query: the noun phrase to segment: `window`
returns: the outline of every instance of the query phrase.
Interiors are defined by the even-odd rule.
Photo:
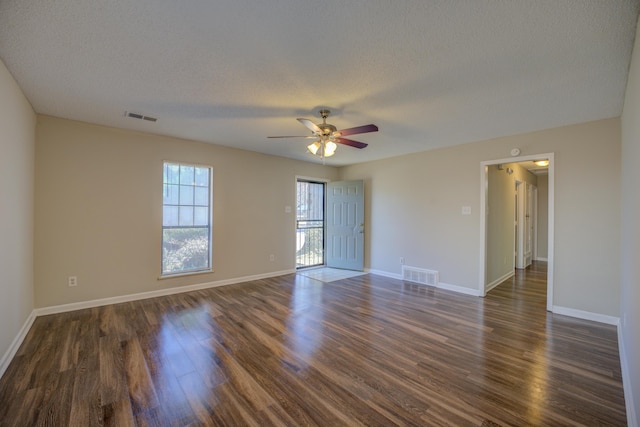
[[[164,162],[163,179],[163,216],[162,239],[162,276],[169,275],[205,271],[211,270],[211,193],[212,171],[211,167]]]

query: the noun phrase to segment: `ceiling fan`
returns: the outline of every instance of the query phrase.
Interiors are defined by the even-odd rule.
[[[312,131],[313,135],[309,136],[270,136],[267,138],[301,138],[318,139],[307,147],[312,154],[321,156],[322,158],[334,155],[337,147],[337,143],[354,147],[360,149],[367,147],[368,144],[361,142],[345,138],[342,136],[379,131],[375,124],[370,124],[346,129],[338,130],[334,125],[326,123],[326,118],[331,114],[329,110],[323,109],[318,112],[324,121],[320,124],[314,124],[311,120],[303,118],[297,118],[298,121]]]

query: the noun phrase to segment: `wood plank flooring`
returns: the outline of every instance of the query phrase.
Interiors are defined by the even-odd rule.
[[[615,327],[546,313],[546,264],[537,262],[534,267],[501,284],[483,299],[457,294],[374,275],[365,275],[326,284],[297,274],[165,297],[39,317],[0,382],[0,426],[175,426],[198,425],[254,426],[443,426],[524,426],[627,425]]]

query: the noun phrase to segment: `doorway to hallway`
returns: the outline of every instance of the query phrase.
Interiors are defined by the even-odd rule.
[[[516,271],[509,269],[510,260],[515,262],[511,265],[515,268],[517,255],[514,257],[514,244],[522,247],[523,255],[530,251],[533,259],[539,258],[532,250],[540,251],[541,245],[546,246],[546,257],[547,264],[546,279],[546,307],[548,311],[553,311],[554,255],[554,154],[550,153],[501,159],[481,162],[480,217],[480,270],[478,292],[479,296],[485,296],[489,290],[513,276]],[[548,173],[544,192],[546,209],[545,222],[546,236],[542,236],[542,245],[535,241],[538,236],[534,234],[532,238],[526,240],[527,233],[518,233],[514,222],[506,223],[502,222],[505,233],[500,232],[496,233],[493,228],[494,223],[500,223],[500,212],[513,221],[514,217],[514,207],[513,182],[508,180],[500,180],[501,185],[497,188],[494,184],[499,181],[491,181],[497,175],[490,173],[495,168],[510,175],[515,171],[510,167],[503,167],[503,165],[527,162],[538,165],[541,159],[545,160]],[[507,202],[511,212],[502,212],[489,200],[491,194],[496,194],[496,190],[501,191],[504,187],[504,196],[499,197]],[[530,218],[530,225],[539,230],[537,224],[539,217]],[[516,234],[522,243],[529,242],[528,249],[515,240]],[[530,206],[537,208],[537,204],[531,200]],[[495,252],[495,246],[502,248],[499,253]],[[535,193],[531,190],[532,198]],[[528,263],[524,262],[523,267]],[[524,219],[526,223],[526,213]]]

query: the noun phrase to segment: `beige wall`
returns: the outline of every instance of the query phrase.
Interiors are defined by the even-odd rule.
[[[284,206],[294,206],[294,180],[296,175],[336,179],[337,169],[217,146],[90,125],[44,116],[38,118],[36,153],[36,307],[40,307],[292,269],[294,245],[293,215],[284,213]],[[556,152],[555,305],[612,316],[619,315],[618,267],[615,261],[620,253],[620,121],[611,119],[475,143],[341,168],[343,179],[366,179],[366,265],[373,270],[400,274],[399,257],[404,257],[407,265],[438,270],[441,282],[477,290],[479,262],[479,162],[506,157],[512,147],[521,147],[523,155]],[[205,163],[214,166],[214,274],[158,281],[160,244],[161,166],[163,160]],[[68,288],[67,276],[78,275],[79,287]],[[461,206],[471,206],[473,215],[461,216]],[[267,260],[272,252],[276,257],[275,263]]]
[[[538,191],[537,220],[538,220],[537,233],[537,254],[534,254],[535,259],[547,259],[548,255],[548,179],[548,175],[538,176],[538,183],[537,187]]]
[[[622,219],[621,230],[622,236],[621,255],[621,336],[625,352],[621,356],[623,363],[628,370],[625,386],[628,414],[634,417],[629,419],[629,425],[640,423],[640,277],[638,271],[640,260],[640,169],[638,163],[640,159],[640,34],[636,32],[636,38],[625,98],[625,103],[622,118]]]
[[[77,302],[294,269],[295,233],[295,175],[335,179],[338,173],[334,168],[202,143],[121,130],[44,116],[38,116],[36,151],[36,197],[35,284],[36,306],[41,307]],[[199,163],[213,166],[213,274],[158,280],[160,271],[162,204],[162,164],[164,160]],[[67,286],[67,276],[78,276],[78,286],[73,288]],[[292,206],[292,213],[285,213],[285,206]],[[269,254],[275,254],[275,262],[269,262]]]
[[[611,316],[619,316],[620,194],[620,119],[609,119],[599,121],[501,138],[341,168],[341,177],[345,179],[364,179],[366,184],[366,205],[368,249],[365,255],[366,267],[398,275],[401,271],[399,257],[405,257],[407,265],[437,270],[443,283],[475,289],[479,287],[480,197],[480,162],[509,157],[511,148],[520,147],[524,156],[555,152],[555,270],[554,305]],[[471,206],[473,215],[461,216],[461,206]]]
[[[35,116],[32,108],[4,64],[0,60],[0,271],[2,275],[0,282],[0,357],[2,362],[13,341],[33,310],[33,223]]]
[[[506,173],[507,167],[503,166],[499,169],[497,165],[490,165],[487,172],[488,183],[487,194],[487,209],[486,270],[486,283],[490,286],[494,286],[498,280],[514,271],[514,256],[515,234],[514,222],[515,214],[515,206],[514,202],[515,184],[514,179]]]

